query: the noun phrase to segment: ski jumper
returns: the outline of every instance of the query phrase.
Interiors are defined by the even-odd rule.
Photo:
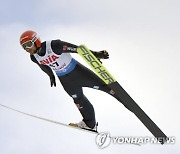
[[[54,70],[60,81],[64,89],[74,101],[74,102],[79,110],[83,118],[83,120],[87,125],[88,127],[92,128],[96,125],[95,114],[94,109],[92,105],[83,93],[83,87],[87,87],[96,89],[104,91],[113,96],[112,93],[111,89],[107,87],[103,81],[93,72],[89,69],[84,66],[74,59],[70,54],[71,53],[76,53],[77,46],[60,40],[53,40],[51,41],[46,41],[41,44],[41,48],[37,50],[39,51],[38,52],[30,56],[32,61],[39,65],[40,68],[51,77],[55,75],[54,74],[52,70]],[[93,51],[94,55],[98,58],[97,54]]]

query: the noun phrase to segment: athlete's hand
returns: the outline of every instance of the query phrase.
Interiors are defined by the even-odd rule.
[[[56,85],[55,76],[51,76],[53,77],[50,77],[50,81],[51,87],[55,86],[56,88]]]
[[[103,51],[98,52],[98,58],[103,59],[108,59],[109,57],[109,53],[105,50],[101,50]]]
[[[95,56],[99,59],[108,59],[109,57],[109,53],[105,50],[103,50],[98,52],[92,51],[92,52],[94,55]]]

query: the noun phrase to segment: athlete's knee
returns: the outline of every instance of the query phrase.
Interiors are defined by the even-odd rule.
[[[98,90],[104,91],[104,92],[108,93],[108,94],[113,96],[114,98],[115,96],[114,97],[115,93],[114,90],[113,90],[106,85],[102,85],[100,86],[99,86]]]
[[[71,95],[71,96],[73,99],[75,103],[80,103],[85,101],[85,96],[84,95],[80,95],[74,94],[75,95]]]

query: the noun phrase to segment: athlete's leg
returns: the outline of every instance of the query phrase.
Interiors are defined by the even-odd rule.
[[[72,72],[73,76],[76,76],[77,80],[78,81],[76,81],[79,86],[83,87],[87,87],[92,88],[103,91],[113,96],[114,96],[114,94],[113,90],[110,89],[103,81],[103,80],[98,77],[95,73],[79,63],[78,64],[75,70],[76,70],[74,74]],[[75,74],[77,75],[74,75]]]
[[[115,98],[120,102],[129,110],[131,110],[118,98],[120,97],[117,97],[116,93],[103,82],[102,79],[101,79],[93,72],[87,68],[80,64],[79,63],[76,69],[76,73],[78,73],[79,85],[80,83],[81,87],[88,87],[103,91],[109,94]]]
[[[60,80],[62,85],[63,85],[64,90],[73,98],[74,102],[79,110],[83,118],[83,120],[89,128],[94,128],[95,124],[96,124],[95,115],[94,109],[92,105],[83,93],[82,88],[83,87],[78,86],[76,82],[72,82],[74,81],[69,79],[73,76],[62,76],[64,77],[59,77]]]

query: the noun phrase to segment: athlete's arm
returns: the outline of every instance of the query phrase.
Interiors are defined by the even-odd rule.
[[[49,66],[45,65],[39,64],[35,57],[32,55],[30,57],[32,61],[38,65],[49,77],[50,79],[50,83],[51,87],[54,86],[56,87],[56,83],[54,74],[52,70]]]
[[[63,53],[77,53],[77,50],[78,46],[70,43],[59,40],[52,40],[51,45],[52,48],[55,53],[59,55]],[[99,59],[108,59],[109,57],[109,55],[107,51],[105,50],[97,52],[95,51],[90,51]]]
[[[45,65],[39,64],[35,57],[32,55],[30,57],[32,61],[38,65],[50,78],[54,76],[54,74],[52,70],[49,66]]]
[[[70,43],[59,40],[53,40],[51,41],[51,45],[53,52],[54,52],[59,55],[63,53],[77,53],[77,47],[79,46]]]

